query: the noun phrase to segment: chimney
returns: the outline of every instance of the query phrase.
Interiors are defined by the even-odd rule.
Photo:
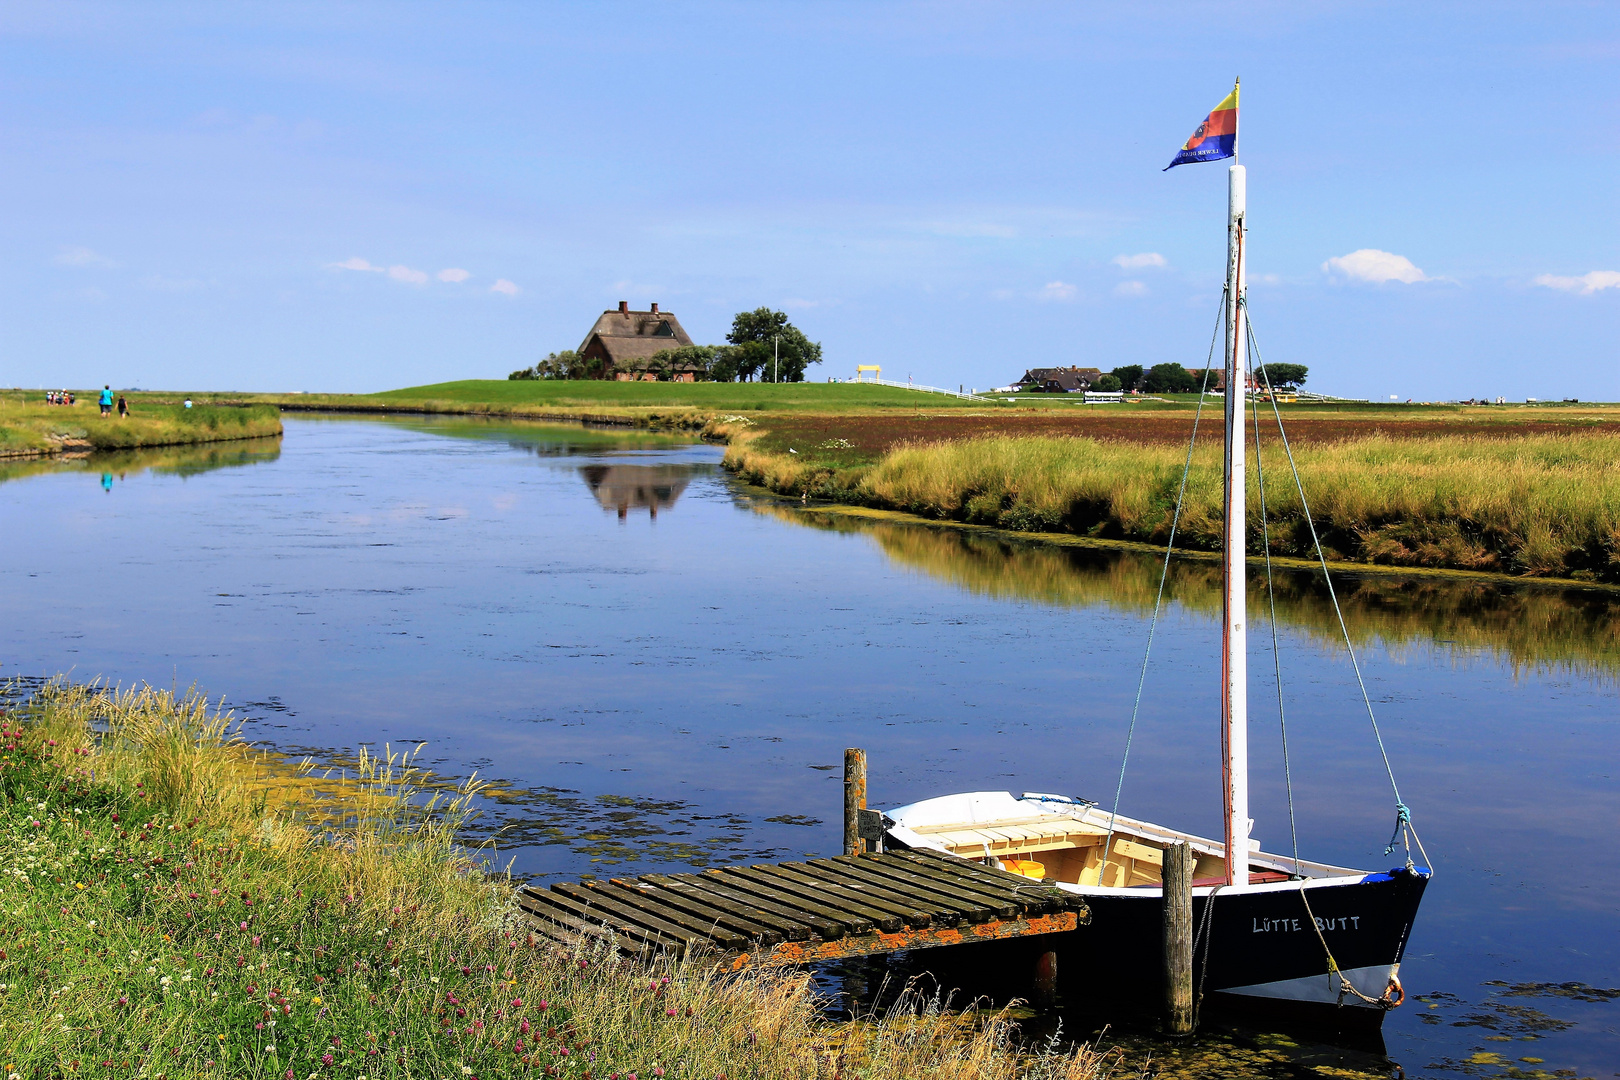
[[[651,314],[655,316],[659,315],[659,308],[658,303],[654,302],[651,305]]]
[[[618,308],[619,312],[627,318],[629,314],[628,307],[628,302],[621,300]]]

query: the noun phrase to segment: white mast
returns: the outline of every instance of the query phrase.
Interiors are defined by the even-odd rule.
[[[1249,835],[1246,688],[1246,618],[1245,411],[1247,358],[1245,233],[1246,173],[1240,164],[1229,167],[1229,233],[1225,365],[1225,452],[1222,673],[1222,737],[1225,814],[1225,879],[1227,884],[1249,884]]]

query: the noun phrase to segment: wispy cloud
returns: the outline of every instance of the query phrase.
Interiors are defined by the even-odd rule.
[[[498,280],[490,287],[490,291],[509,296],[516,296],[522,291],[519,286],[509,280],[503,278]]]
[[[1537,276],[1533,281],[1536,285],[1588,295],[1609,288],[1620,289],[1620,272],[1612,271],[1593,271],[1578,277],[1570,277],[1545,274]]]
[[[448,283],[459,283],[464,282],[470,278],[471,274],[463,268],[447,268],[439,271],[436,276],[440,281]]]
[[[1131,255],[1120,254],[1114,257],[1111,261],[1114,265],[1127,270],[1135,270],[1149,268],[1163,268],[1167,266],[1167,260],[1159,253],[1148,252]]]
[[[1411,283],[1433,280],[1405,257],[1377,249],[1360,249],[1343,256],[1333,257],[1322,264],[1323,271],[1331,275],[1351,280],[1380,284],[1390,282]]]
[[[387,273],[392,280],[414,285],[425,285],[430,278],[426,272],[413,269],[403,265],[396,264],[388,268]]]
[[[352,257],[343,261],[327,264],[327,269],[338,270],[344,270],[383,273],[385,268],[371,264],[368,260],[358,257]]]
[[[1038,299],[1045,301],[1058,301],[1065,302],[1074,300],[1078,294],[1077,286],[1060,281],[1053,281],[1048,283],[1036,294]]]
[[[119,264],[87,247],[79,246],[62,247],[52,261],[58,265],[78,267],[107,268],[116,268]]]
[[[1121,282],[1113,288],[1114,295],[1122,297],[1141,297],[1147,295],[1149,290],[1143,282],[1135,280]]]

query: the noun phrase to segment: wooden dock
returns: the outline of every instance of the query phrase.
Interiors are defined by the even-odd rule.
[[[1090,922],[1090,911],[1083,898],[1045,883],[961,859],[926,851],[902,851],[603,881],[553,883],[547,890],[528,885],[518,898],[534,933],[572,946],[584,937],[609,938],[628,955],[706,953],[732,969],[761,964],[796,964],[906,950],[1038,936],[1073,930]]]

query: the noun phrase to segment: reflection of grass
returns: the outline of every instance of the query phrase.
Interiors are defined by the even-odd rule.
[[[1411,441],[1376,435],[1295,450],[1329,558],[1400,566],[1463,569],[1620,582],[1620,441],[1605,435],[1528,435],[1505,440],[1452,435]],[[811,495],[1015,530],[1059,532],[1160,543],[1167,538],[1185,450],[1078,438],[997,437],[897,447],[870,468],[819,470],[734,443],[727,464],[775,491]],[[1177,543],[1211,551],[1219,546],[1221,485],[1217,447],[1196,452]],[[1298,499],[1274,438],[1267,449],[1272,545],[1277,554],[1308,558],[1313,553]],[[1250,482],[1250,550],[1260,545],[1258,491]]]
[[[81,398],[75,406],[48,406],[16,394],[0,395],[0,453],[53,453],[64,449],[111,450],[188,444],[281,434],[282,428],[278,409],[268,405],[224,407],[200,405],[188,410],[182,406],[141,403],[128,418],[102,417],[93,399]]]
[[[1102,1074],[1098,1054],[1014,1055],[1005,1018],[942,1014],[913,999],[879,1024],[822,1024],[810,976],[789,969],[720,976],[694,960],[621,961],[610,947],[559,947],[527,931],[509,889],[462,855],[455,842],[469,791],[429,807],[413,799],[412,772],[394,759],[365,758],[360,776],[335,790],[345,824],[304,828],[296,802],[280,804],[245,749],[230,740],[229,719],[200,701],[149,689],[111,693],[53,683],[28,707],[0,716],[0,884],[6,919],[0,970],[0,1063],[9,1076],[138,1075],[157,1077],[413,1076],[746,1077],[774,1080],[827,1074],[829,1047],[837,1047],[838,1070],[878,1080],[903,1077],[1088,1079]]]
[[[217,469],[277,460],[282,443],[278,436],[215,443],[146,449],[112,451],[94,456],[40,457],[0,460],[0,482],[48,473],[71,472],[129,474],[148,470],[162,474],[189,476]]]
[[[1385,646],[1445,643],[1463,651],[1478,649],[1502,656],[1517,669],[1570,669],[1584,674],[1620,672],[1620,598],[1608,593],[1484,580],[1339,572],[1334,575],[1348,629],[1358,645],[1375,641]],[[1103,604],[1137,613],[1151,612],[1163,558],[1144,553],[1058,546],[996,534],[867,520],[839,513],[809,513],[764,504],[760,510],[797,523],[870,535],[893,560],[983,596],[1079,607]],[[1279,621],[1329,643],[1342,640],[1320,573],[1281,570],[1275,578]],[[1220,566],[1209,559],[1172,559],[1166,598],[1190,609],[1215,614],[1220,608]],[[1257,568],[1250,568],[1250,611],[1265,611],[1264,582]]]

